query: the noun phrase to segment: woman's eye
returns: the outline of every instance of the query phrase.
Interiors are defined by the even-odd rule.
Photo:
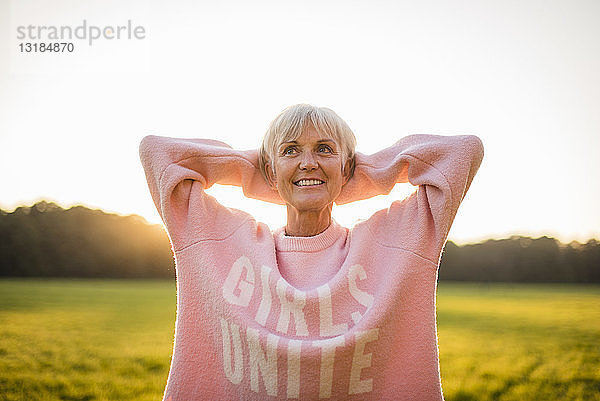
[[[283,152],[284,155],[289,155],[294,154],[296,150],[295,147],[290,146],[290,147],[285,148]]]
[[[329,146],[325,145],[320,145],[318,149],[319,152],[332,153],[332,150]]]

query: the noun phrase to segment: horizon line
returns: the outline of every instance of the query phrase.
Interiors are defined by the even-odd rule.
[[[152,222],[141,214],[133,213],[127,213],[96,207],[79,202],[73,203],[67,206],[63,206],[63,202],[52,200],[45,198],[40,198],[28,204],[20,204],[8,209],[4,209],[0,202],[0,210],[10,215],[20,208],[32,208],[41,203],[46,203],[50,205],[54,205],[63,210],[69,210],[76,207],[82,207],[91,210],[100,211],[105,214],[110,215],[115,215],[123,217],[134,217],[142,220],[146,224],[153,226],[157,225],[162,227],[167,231],[162,222]],[[600,235],[592,235],[582,242],[576,239],[572,239],[565,242],[558,238],[553,234],[548,233],[542,234],[537,234],[513,232],[514,233],[505,233],[494,236],[482,237],[479,239],[471,241],[463,241],[454,239],[449,236],[448,241],[458,246],[473,245],[481,244],[490,241],[494,241],[509,240],[516,237],[534,239],[549,238],[557,241],[563,245],[568,245],[572,243],[585,244],[593,240],[600,241]]]

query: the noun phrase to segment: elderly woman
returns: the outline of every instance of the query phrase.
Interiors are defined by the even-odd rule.
[[[177,315],[174,350],[164,400],[252,400],[275,399],[402,400],[442,400],[436,330],[435,297],[439,261],[453,218],[481,162],[484,148],[476,136],[412,135],[373,155],[355,154],[355,138],[347,124],[330,109],[297,104],[284,110],[270,125],[259,151],[238,151],[219,141],[148,136],[141,141],[140,153],[151,195],[168,231],[176,261],[177,283]],[[216,183],[241,186],[246,196],[287,206],[287,225],[273,232],[246,212],[225,207],[203,191]],[[390,192],[396,183],[409,182],[419,188],[408,198],[396,201],[350,229],[338,225],[331,217],[333,204],[347,203]]]

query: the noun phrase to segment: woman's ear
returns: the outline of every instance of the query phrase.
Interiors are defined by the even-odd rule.
[[[265,167],[265,172],[267,179],[268,183],[273,189],[277,189],[277,184],[276,175],[270,163],[266,163],[264,169]]]
[[[343,185],[344,185],[349,181],[353,174],[354,170],[354,159],[352,158],[348,158],[350,159],[347,159],[344,165],[342,170],[343,180],[344,180]]]

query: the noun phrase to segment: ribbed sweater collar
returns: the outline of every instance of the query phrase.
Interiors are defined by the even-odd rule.
[[[332,222],[326,230],[314,236],[304,237],[289,236],[285,235],[285,226],[277,229],[274,236],[277,251],[317,252],[332,246],[341,236],[345,234],[345,229],[332,220]]]

